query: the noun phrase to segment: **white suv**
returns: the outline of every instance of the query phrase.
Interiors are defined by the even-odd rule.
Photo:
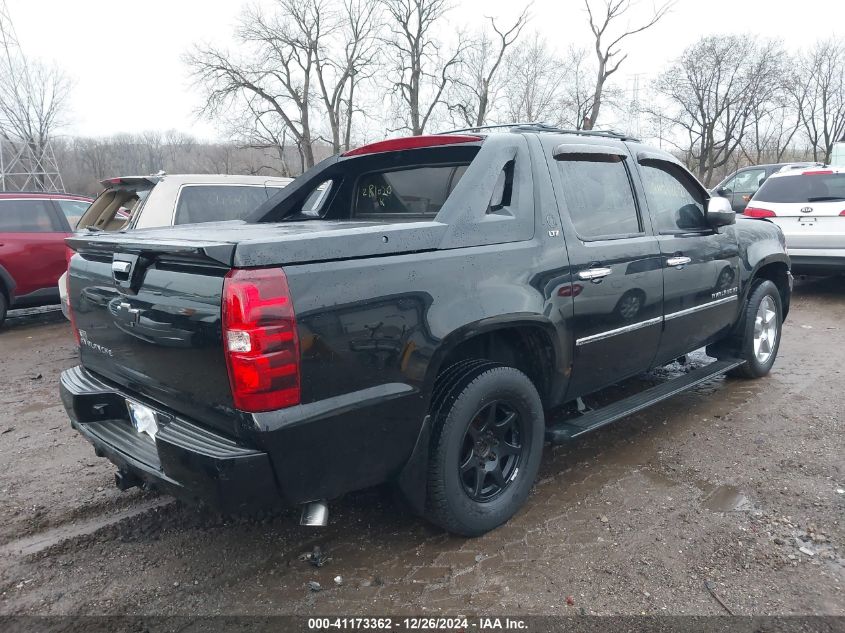
[[[845,167],[814,167],[809,169],[780,172],[769,177],[754,195],[744,211],[745,217],[766,218],[779,226],[783,231],[794,272],[809,274],[825,274],[845,272]]]
[[[90,228],[106,231],[167,226],[184,224],[241,219],[293,180],[291,178],[237,175],[212,175],[158,174],[149,176],[118,177],[101,181],[104,189],[79,220],[75,230]],[[66,271],[58,281],[63,313],[67,316]]]

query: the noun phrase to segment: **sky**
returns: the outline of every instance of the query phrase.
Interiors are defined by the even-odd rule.
[[[23,51],[28,55],[60,64],[75,82],[68,123],[62,131],[66,134],[96,136],[127,132],[176,129],[206,140],[221,136],[214,122],[196,116],[201,97],[191,84],[181,56],[195,44],[202,42],[231,47],[233,26],[246,3],[239,0],[79,0],[6,0]],[[801,4],[792,0],[678,0],[671,13],[655,27],[630,39],[625,47],[629,55],[619,72],[618,84],[630,91],[633,76],[640,73],[644,83],[700,36],[712,34],[761,34],[781,41],[792,50],[830,36],[845,38],[845,0],[815,0]],[[538,31],[563,52],[570,44],[590,46],[591,42],[582,0],[533,0],[529,29]],[[470,31],[481,26],[485,16],[494,16],[506,23],[520,12],[525,3],[512,0],[456,0],[441,37],[449,39],[448,29],[463,27]],[[633,22],[650,11],[653,0],[640,0],[631,15]]]

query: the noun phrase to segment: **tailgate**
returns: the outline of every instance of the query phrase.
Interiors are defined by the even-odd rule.
[[[76,236],[67,241],[78,253],[72,259],[69,271],[69,299],[80,335],[81,363],[91,371],[120,385],[141,399],[148,398],[186,416],[210,425],[228,434],[237,434],[221,334],[221,298],[224,277],[235,246],[222,242],[153,241],[113,235]]]

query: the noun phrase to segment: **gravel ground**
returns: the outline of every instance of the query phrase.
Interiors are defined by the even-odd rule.
[[[721,378],[565,447],[547,448],[538,483],[525,508],[510,523],[477,540],[452,537],[403,512],[384,490],[362,491],[334,503],[328,528],[301,529],[292,510],[261,517],[223,517],[140,491],[121,493],[113,486],[113,468],[71,429],[58,397],[58,373],[77,362],[70,331],[60,313],[13,314],[0,334],[0,499],[0,614],[441,614],[506,612],[513,614],[845,614],[845,465],[842,428],[845,345],[845,277],[798,282],[778,361],[770,377],[753,382]],[[319,569],[304,558],[316,545],[327,562]]]

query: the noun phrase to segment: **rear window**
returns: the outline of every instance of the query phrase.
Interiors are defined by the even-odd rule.
[[[355,203],[354,212],[356,217],[379,216],[394,216],[398,218],[415,217],[433,217],[438,213],[448,197],[467,169],[467,164],[444,166],[423,166],[391,171],[386,170],[368,173],[360,177],[355,188]]]
[[[816,174],[769,178],[755,194],[753,199],[757,201],[777,203],[801,203],[845,200],[845,173],[837,173],[833,174]]]
[[[49,200],[29,199],[21,199],[17,200],[0,200],[0,232],[56,232],[62,230],[58,225],[53,213],[52,204]]]
[[[278,187],[239,185],[187,185],[181,188],[176,208],[174,224],[182,224],[234,220],[241,219],[257,208],[278,191]]]
[[[567,208],[578,235],[584,239],[597,239],[605,237],[618,237],[640,233],[642,229],[627,169],[620,158],[607,156],[600,158],[596,156],[589,159],[557,159]]]

